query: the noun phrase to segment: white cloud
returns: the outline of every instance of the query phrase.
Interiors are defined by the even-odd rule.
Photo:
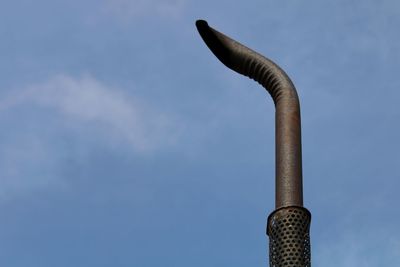
[[[131,147],[137,151],[146,152],[156,149],[164,145],[173,143],[178,133],[178,128],[173,119],[162,112],[150,107],[144,101],[126,94],[115,88],[108,87],[91,77],[87,76],[78,79],[65,75],[61,75],[53,78],[41,84],[33,85],[28,87],[17,94],[8,97],[0,105],[0,111],[28,102],[36,104],[43,107],[51,108],[58,113],[78,122],[84,122],[86,127],[91,127],[101,126],[101,131],[106,131],[117,139],[128,143]]]
[[[3,96],[0,105],[0,120],[5,127],[1,133],[0,168],[0,201],[53,185],[62,186],[64,182],[61,173],[68,153],[59,142],[66,137],[59,134],[74,135],[68,140],[88,140],[90,133],[95,133],[90,142],[99,142],[98,145],[107,146],[112,149],[116,146],[126,148],[139,155],[148,154],[174,144],[179,134],[179,128],[175,120],[161,111],[153,108],[145,101],[117,89],[106,86],[90,76],[79,78],[63,75],[59,75],[39,84],[30,85],[7,96]],[[81,134],[88,135],[82,138]]]
[[[167,17],[176,18],[181,14],[184,9],[185,5],[185,0],[104,0],[103,12],[115,16],[124,21],[128,21],[133,18],[146,16],[153,15],[156,17],[162,16],[163,17]]]

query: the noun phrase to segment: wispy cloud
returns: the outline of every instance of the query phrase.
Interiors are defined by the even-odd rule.
[[[152,106],[144,100],[125,93],[121,90],[107,86],[90,76],[76,78],[66,75],[59,75],[44,82],[27,86],[3,97],[0,103],[0,120],[8,131],[1,132],[0,171],[0,198],[3,199],[51,185],[63,183],[60,179],[60,166],[63,165],[65,151],[60,151],[60,133],[76,135],[68,138],[72,140],[79,140],[84,143],[90,136],[90,142],[99,142],[99,145],[108,146],[112,150],[115,146],[124,147],[138,155],[149,154],[174,144],[179,134],[179,125],[175,119]],[[49,118],[57,123],[48,122]],[[59,127],[63,129],[51,129]]]
[[[87,127],[94,127],[100,124],[102,131],[106,130],[113,134],[115,138],[127,142],[134,150],[143,152],[150,151],[163,145],[172,143],[178,132],[178,127],[173,119],[165,114],[161,111],[151,107],[142,100],[126,94],[116,88],[108,87],[90,76],[86,76],[78,79],[67,75],[60,75],[50,79],[43,83],[29,86],[16,94],[10,96],[0,103],[0,111],[7,109],[29,102],[44,107],[51,108],[57,113],[79,122],[88,122]]]
[[[115,16],[119,19],[125,21],[129,21],[133,18],[150,16],[175,18],[181,15],[184,9],[186,0],[124,0],[104,0],[103,5],[103,12],[107,14]]]

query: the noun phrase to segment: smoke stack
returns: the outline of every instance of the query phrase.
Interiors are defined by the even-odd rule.
[[[310,241],[309,234],[311,215],[309,211],[303,207],[302,176],[301,133],[300,107],[297,93],[293,84],[285,72],[275,63],[254,51],[212,28],[203,20],[197,20],[196,25],[203,40],[216,57],[227,67],[258,82],[268,91],[273,99],[276,110],[275,116],[276,160],[275,210],[269,215],[267,225],[267,233],[269,237],[269,254],[271,267],[311,267],[310,252]]]

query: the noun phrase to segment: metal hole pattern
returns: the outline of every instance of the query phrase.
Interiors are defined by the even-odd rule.
[[[309,211],[304,208],[298,207],[287,207],[275,211],[269,216],[268,223],[267,233],[269,236],[269,245],[270,267],[311,267],[311,261],[310,240],[309,233],[311,217]]]

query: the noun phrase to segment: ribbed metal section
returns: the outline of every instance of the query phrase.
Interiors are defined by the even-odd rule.
[[[208,25],[206,21],[198,20],[196,24],[200,34],[206,44],[214,54],[224,65],[233,70],[258,82],[269,92],[272,97],[276,107],[276,203],[275,207],[278,208],[289,206],[303,206],[302,185],[301,129],[300,110],[300,106],[297,93],[295,87],[285,72],[276,64],[267,58],[212,28]]]

